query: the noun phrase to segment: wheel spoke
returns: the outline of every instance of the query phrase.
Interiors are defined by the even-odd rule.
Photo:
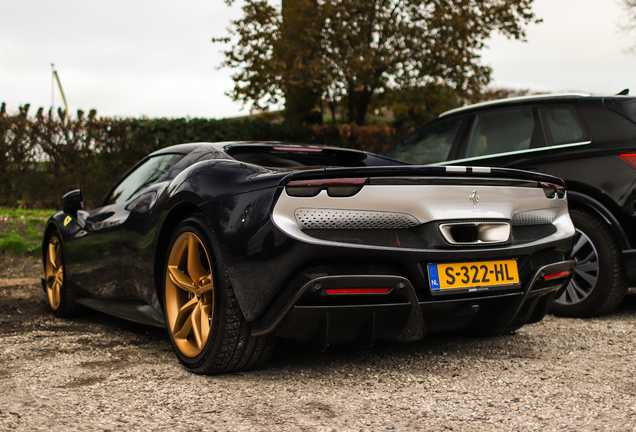
[[[572,303],[576,303],[580,301],[579,295],[575,286],[574,283],[571,282],[567,285],[566,290]]]
[[[577,263],[576,268],[576,272],[586,272],[584,273],[596,272],[598,271],[599,267],[598,261],[594,261],[594,262],[581,263]]]
[[[187,319],[183,324],[183,326],[178,330],[180,331],[173,331],[173,335],[175,339],[180,339],[186,342],[189,334],[192,329],[192,323],[191,319]]]
[[[57,281],[53,284],[52,291],[52,297],[51,295],[52,301],[52,305],[55,309],[60,303],[60,294],[61,286]]]
[[[56,247],[55,256],[55,266],[56,268],[60,268],[63,265],[62,256],[61,244],[58,243]]]
[[[210,315],[212,310],[212,306],[208,304],[203,303],[200,305],[201,313],[200,321],[201,323],[201,334],[204,345],[207,340],[209,335],[211,323],[210,322]]]
[[[61,287],[63,283],[63,266],[60,265],[57,270],[56,277],[56,279],[60,286]]]
[[[173,265],[169,265],[168,268],[171,281],[177,286],[182,289],[192,293],[196,293],[198,287],[196,285],[190,277],[186,275],[180,270],[178,266]]]
[[[202,350],[204,343],[202,336],[201,327],[201,310],[200,305],[198,302],[191,315],[192,328],[197,347]]]
[[[579,264],[579,263],[584,264],[594,261],[597,261],[597,258],[596,253],[593,249],[586,257],[582,259],[577,262],[577,268]]]
[[[212,279],[212,275],[210,274],[204,278],[201,282],[201,287],[195,292],[200,295],[214,289],[214,285]]]
[[[586,282],[592,287],[596,284],[598,278],[594,275],[589,274],[585,272],[575,269],[575,276],[577,276],[584,280]]]
[[[574,289],[579,297],[584,298],[590,293],[591,287],[584,287],[580,285],[577,281],[573,281],[572,284],[573,289]]]
[[[196,306],[197,302],[196,296],[194,297],[180,308],[176,317],[172,330],[174,334],[178,333],[182,328],[190,316],[194,307]]]
[[[49,261],[53,268],[54,269],[56,269],[57,265],[56,264],[56,255],[57,249],[53,242],[49,242]]]
[[[579,234],[579,235],[578,239],[573,247],[573,250],[571,256],[575,256],[580,249],[590,241],[584,236]]]
[[[188,247],[187,268],[188,272],[194,283],[200,286],[202,281],[211,275],[206,271],[201,263],[200,249],[200,242],[198,238],[191,233],[188,240]]]

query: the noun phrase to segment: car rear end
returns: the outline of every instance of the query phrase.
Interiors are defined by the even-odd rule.
[[[253,325],[253,334],[274,333],[284,338],[325,348],[328,344],[356,342],[366,346],[376,339],[407,341],[418,340],[427,333],[452,330],[485,333],[499,333],[542,319],[555,296],[569,280],[574,263],[566,258],[571,248],[574,229],[567,211],[565,184],[557,178],[512,170],[463,167],[376,167],[370,168],[316,170],[292,173],[284,178],[271,217],[286,252],[270,256],[286,282],[272,298]]]

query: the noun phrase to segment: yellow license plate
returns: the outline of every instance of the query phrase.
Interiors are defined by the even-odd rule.
[[[502,260],[498,261],[473,262],[457,263],[435,264],[428,264],[428,271],[430,284],[432,291],[439,291],[457,289],[468,289],[482,287],[519,284],[519,280],[517,264],[516,260]]]

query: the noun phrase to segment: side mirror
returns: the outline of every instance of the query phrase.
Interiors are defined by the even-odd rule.
[[[77,219],[77,212],[83,208],[83,200],[81,190],[77,189],[69,192],[65,194],[62,198],[61,202],[62,206],[62,210],[66,213]]]

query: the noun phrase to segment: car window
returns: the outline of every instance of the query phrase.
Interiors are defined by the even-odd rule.
[[[523,108],[477,114],[473,123],[469,137],[466,158],[523,150],[531,148],[535,122],[532,108]]]
[[[581,142],[589,139],[586,132],[577,120],[576,116],[570,107],[550,107],[542,109],[542,116],[548,128],[548,134],[552,145]]]
[[[400,142],[385,153],[386,156],[414,164],[428,164],[441,162],[447,160],[449,153],[462,124],[463,119],[452,119],[433,123],[428,126],[415,131],[408,135]]]
[[[157,180],[168,170],[173,163],[182,156],[178,154],[166,154],[150,158],[139,166],[124,179],[115,189],[108,200],[108,204],[121,203],[127,201],[137,193]]]

